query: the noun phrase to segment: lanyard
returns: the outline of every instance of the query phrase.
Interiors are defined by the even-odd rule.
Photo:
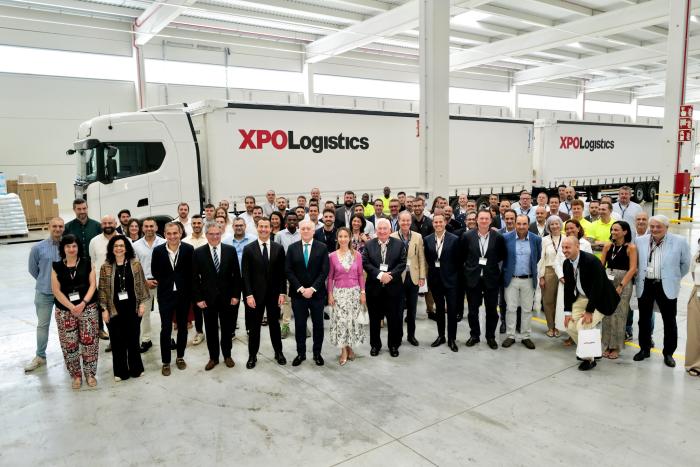
[[[526,211],[524,211],[521,207],[520,210],[521,215],[528,215],[529,217],[529,212],[530,212],[532,208],[530,208]]]
[[[651,263],[653,255],[656,249],[662,247],[662,246],[664,239],[661,239],[661,241],[657,243],[654,242],[653,237],[650,240],[650,251],[649,256],[648,263]]]
[[[482,236],[478,235],[479,242],[479,246],[482,258],[486,256],[485,255],[488,249],[489,238],[489,234],[488,232],[486,236],[482,238]]]
[[[570,204],[568,202],[564,202],[564,204],[567,210],[567,214],[570,214],[571,210]]]
[[[403,236],[403,235],[399,230],[399,236],[407,248],[411,240],[412,232],[413,231],[409,230],[407,238]]]
[[[559,250],[559,248],[561,244],[562,240],[562,238],[560,234],[558,243],[557,243],[555,247],[554,242],[554,240],[552,236],[551,238],[552,246],[554,247],[555,255]]]
[[[68,272],[71,282],[72,285],[77,274],[77,270],[80,260],[80,258],[78,258],[74,267],[72,268],[71,268],[67,266],[67,262],[68,261],[64,260],[64,265],[65,263],[67,270],[68,268]]]
[[[173,270],[175,270],[178,261],[179,255],[179,246],[178,249],[175,254],[174,259],[170,257],[170,254],[168,254],[171,264]],[[168,253],[170,253],[170,250],[168,250]],[[167,245],[166,248],[167,250]]]
[[[612,247],[611,256],[611,260],[615,260],[616,256],[621,252],[624,246],[624,244],[617,249],[616,248],[614,244]]]
[[[382,264],[386,264],[386,257],[388,246],[388,240],[387,243],[381,244],[380,242],[380,250],[381,260]]]
[[[618,206],[621,212],[621,218],[624,219],[625,214],[628,209],[629,209],[629,205],[628,204],[627,208],[623,209],[622,206],[620,202],[617,202]]]
[[[116,265],[116,273],[120,286],[120,291],[123,292],[126,290],[126,261],[122,266]]]
[[[435,240],[436,238],[436,246],[437,258],[440,259],[443,246],[445,238],[445,233],[443,233],[442,240],[439,241],[439,240],[436,234]]]

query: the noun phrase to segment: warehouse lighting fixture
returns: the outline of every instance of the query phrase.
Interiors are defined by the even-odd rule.
[[[471,10],[464,13],[455,16],[451,19],[451,23],[454,25],[480,28],[482,26],[478,23],[492,15],[485,13],[473,10]]]
[[[572,47],[582,49],[583,47],[580,42],[572,42],[574,43],[566,44],[570,47]]]

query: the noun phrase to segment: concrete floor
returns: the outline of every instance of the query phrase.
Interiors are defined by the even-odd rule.
[[[0,335],[3,343],[0,358],[0,465],[185,465],[290,466],[532,465],[543,462],[561,465],[698,465],[700,430],[700,379],[687,376],[683,369],[686,329],[685,307],[692,284],[686,277],[680,299],[678,365],[674,370],[665,367],[658,352],[642,364],[631,361],[636,349],[629,345],[618,361],[602,361],[593,372],[578,372],[573,348],[562,348],[561,340],[544,337],[545,325],[533,322],[535,352],[518,345],[492,352],[483,343],[470,350],[463,345],[469,334],[466,319],[458,325],[459,353],[428,346],[436,336],[434,322],[426,320],[422,300],[419,306],[418,349],[405,344],[398,359],[390,358],[385,348],[378,358],[369,357],[368,343],[358,348],[358,359],[341,368],[331,344],[324,345],[325,367],[317,368],[309,358],[299,368],[290,367],[295,352],[292,336],[283,342],[289,365],[278,367],[265,330],[257,368],[246,371],[247,347],[244,339],[234,341],[235,369],[221,365],[206,374],[203,369],[208,358],[205,344],[187,349],[188,369],[161,377],[158,344],[143,356],[146,372],[142,379],[114,383],[110,355],[101,350],[97,389],[71,390],[52,319],[47,367],[25,376],[22,367],[34,356],[36,319],[33,304],[33,281],[25,271],[30,244],[0,246]],[[699,230],[680,229],[690,240],[694,253]],[[663,324],[657,319],[655,340],[662,343]],[[160,329],[158,314],[152,315],[154,333]]]

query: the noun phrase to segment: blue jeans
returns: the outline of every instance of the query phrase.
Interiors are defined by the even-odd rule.
[[[53,294],[46,294],[36,291],[34,301],[38,320],[37,329],[37,345],[36,356],[46,359],[46,350],[48,342],[49,330],[54,303],[54,298]]]

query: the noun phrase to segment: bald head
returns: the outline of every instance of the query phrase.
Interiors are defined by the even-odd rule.
[[[59,241],[63,235],[64,231],[64,220],[59,217],[53,217],[49,222],[49,229],[51,237],[55,241]]]
[[[568,236],[563,239],[562,244],[562,251],[565,257],[570,260],[575,260],[579,257],[580,246],[578,238],[574,236]]]

